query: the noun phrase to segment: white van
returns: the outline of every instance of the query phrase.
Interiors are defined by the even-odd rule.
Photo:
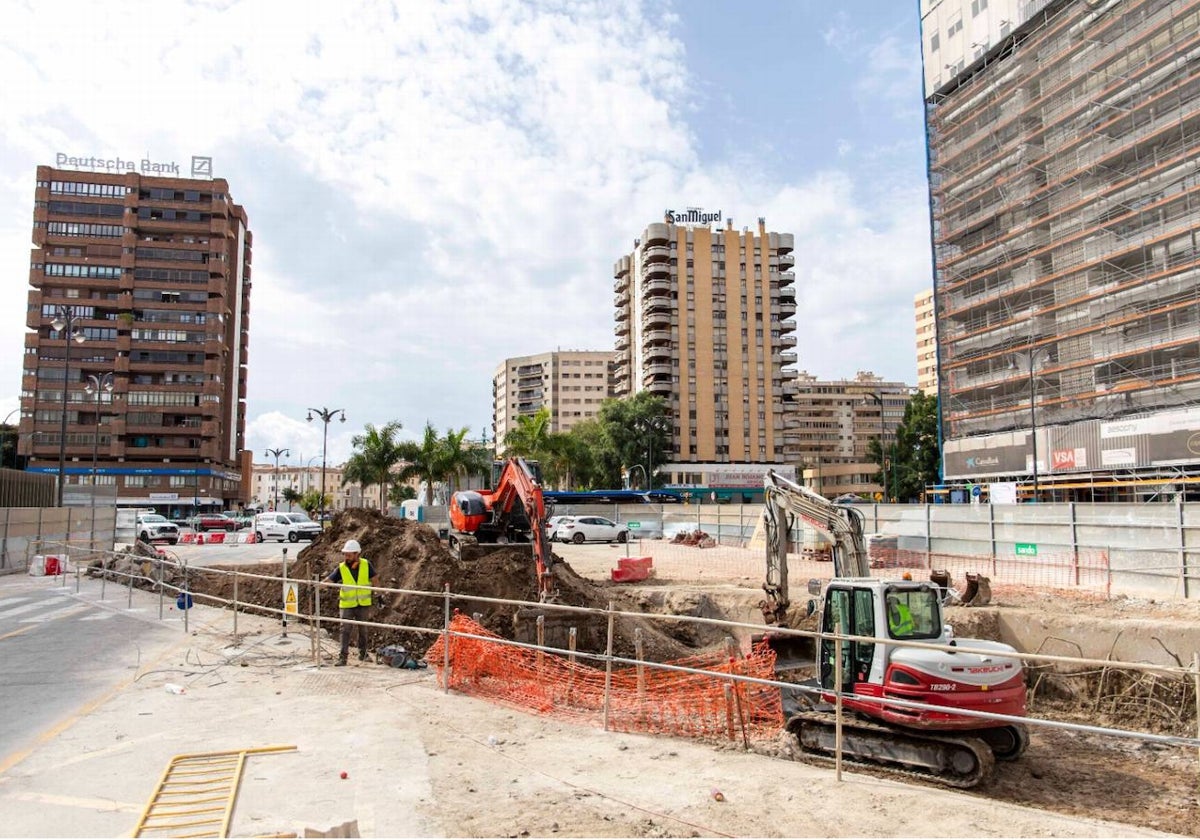
[[[254,528],[257,542],[262,542],[268,539],[286,540],[293,543],[297,542],[301,539],[312,540],[322,533],[322,526],[311,520],[303,513],[270,512],[257,514],[254,519]]]

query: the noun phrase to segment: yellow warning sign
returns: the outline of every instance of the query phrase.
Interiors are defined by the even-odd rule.
[[[285,614],[298,615],[297,584],[294,582],[284,582],[284,610]]]

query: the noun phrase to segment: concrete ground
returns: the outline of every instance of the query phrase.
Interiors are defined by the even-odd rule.
[[[282,638],[278,621],[241,615],[236,637],[231,614],[203,606],[191,611],[186,633],[172,604],[158,620],[156,596],[135,590],[129,611],[126,590],[110,585],[102,602],[99,581],[83,579],[78,594],[50,578],[0,577],[0,621],[15,599],[60,586],[54,621],[81,621],[76,632],[89,633],[80,611],[61,611],[64,601],[161,627],[131,640],[93,676],[93,685],[53,720],[39,720],[0,759],[0,836],[129,836],[170,759],[178,755],[285,745],[296,750],[249,756],[232,815],[232,837],[325,830],[355,819],[362,836],[654,836],[1152,836],[1154,832],[982,800],[968,795],[846,773],[839,783],[830,769],[744,752],[733,746],[609,732],[562,723],[439,690],[432,669],[410,671],[354,662],[347,668],[330,667],[335,646],[326,639],[324,665],[313,665],[311,639],[299,628]],[[52,672],[66,661],[51,648],[33,667]],[[38,703],[39,686],[30,684],[23,703]],[[0,659],[12,640],[0,631]]]

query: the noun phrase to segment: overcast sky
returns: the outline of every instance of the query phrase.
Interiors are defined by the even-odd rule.
[[[505,358],[560,349],[603,350],[614,347],[612,265],[668,206],[719,209],[740,228],[765,215],[769,230],[795,233],[799,367],[823,378],[852,377],[861,369],[916,383],[912,296],[931,283],[917,2],[913,0],[688,0],[674,3],[484,0],[472,2],[134,2],[107,4],[6,2],[0,37],[0,417],[19,405],[35,170],[61,153],[180,161],[205,154],[248,214],[254,238],[246,445],[262,463],[266,447],[289,447],[292,465],[321,453],[321,422],[305,423],[307,407],[345,408],[348,422],[329,426],[329,461],[340,462],[365,424],[399,420],[412,438],[430,421],[441,431],[468,425],[474,438],[491,425],[491,373]]]

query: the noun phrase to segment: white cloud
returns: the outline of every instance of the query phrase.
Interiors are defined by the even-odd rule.
[[[92,4],[37,4],[10,9],[0,41],[0,74],[11,92],[0,115],[0,264],[10,278],[0,329],[0,390],[19,384],[33,170],[57,151],[174,158],[213,152],[217,176],[229,178],[233,198],[246,206],[255,235],[247,441],[259,461],[266,446],[319,453],[319,429],[302,421],[310,404],[347,408],[348,422],[330,427],[330,461],[343,460],[362,425],[398,419],[415,436],[429,419],[440,429],[489,423],[492,371],[506,357],[555,349],[606,349],[613,345],[611,265],[664,207],[683,203],[719,206],[742,226],[765,214],[770,229],[796,232],[801,366],[842,376],[849,357],[870,368],[881,323],[911,336],[911,312],[901,317],[898,304],[928,281],[928,233],[909,177],[868,193],[845,171],[799,172],[783,181],[755,172],[752,155],[702,167],[688,117],[695,84],[687,75],[677,19],[636,2],[487,2],[159,3],[109,7],[105,14],[81,14]],[[905,51],[885,42],[871,52],[872,67],[895,72]],[[826,39],[848,49],[845,17]],[[848,164],[866,155],[861,140],[844,146]],[[894,90],[862,84],[864,95],[893,97]],[[894,362],[894,376],[913,376]]]

